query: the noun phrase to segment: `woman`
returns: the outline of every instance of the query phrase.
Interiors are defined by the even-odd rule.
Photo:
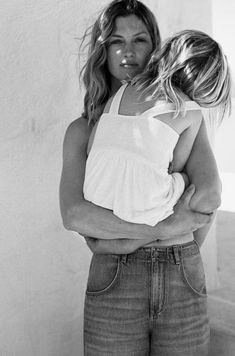
[[[121,85],[121,81],[131,78],[142,71],[157,42],[154,38],[158,32],[152,13],[139,1],[115,1],[108,6],[97,20],[93,28],[89,57],[84,74],[87,91],[85,98],[85,111],[83,117],[72,123],[66,133],[64,143],[64,161],[60,188],[61,210],[65,227],[86,236],[97,239],[86,238],[89,246],[96,253],[90,271],[85,309],[85,355],[169,355],[174,350],[175,355],[206,355],[208,345],[209,333],[206,309],[205,284],[202,266],[197,247],[193,247],[193,254],[185,267],[190,274],[190,280],[197,284],[192,296],[195,300],[191,304],[188,293],[185,301],[182,295],[188,287],[181,281],[172,288],[168,288],[175,280],[168,280],[167,290],[172,290],[175,296],[174,307],[171,314],[168,313],[160,326],[155,323],[164,303],[162,296],[169,292],[162,289],[166,280],[159,276],[158,281],[162,283],[158,287],[150,282],[155,279],[157,271],[155,263],[161,257],[166,257],[166,250],[145,250],[148,265],[151,270],[151,275],[144,279],[143,270],[136,271],[126,265],[129,254],[138,248],[158,239],[175,238],[186,234],[203,226],[206,233],[212,220],[212,212],[218,207],[220,199],[220,183],[216,166],[206,138],[205,125],[201,125],[191,154],[186,166],[186,170],[190,180],[196,187],[190,186],[174,209],[174,214],[155,226],[129,223],[117,218],[110,210],[102,208],[84,200],[83,187],[88,144],[93,142],[92,125],[99,117],[107,100]],[[123,291],[135,293],[121,305],[122,298],[116,288],[125,269],[133,272],[132,276],[124,277]],[[179,269],[179,251],[175,249],[167,250],[169,261],[176,261],[175,266]],[[151,296],[141,295],[142,292],[149,290],[151,284]],[[205,178],[205,174],[212,178],[209,186]],[[195,314],[200,323],[189,320]],[[197,160],[201,161],[202,169],[198,172]],[[210,158],[211,166],[205,165]],[[196,307],[193,315],[192,308],[195,303]],[[130,309],[126,309],[128,305],[132,305]],[[86,119],[88,114],[90,124]],[[160,293],[159,298],[155,293]],[[188,303],[187,309],[184,302]],[[103,253],[107,253],[106,258]]]

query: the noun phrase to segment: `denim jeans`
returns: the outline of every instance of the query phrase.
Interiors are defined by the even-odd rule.
[[[198,245],[194,242],[163,248],[142,248],[133,253],[125,255],[106,254],[94,254],[91,262],[86,293],[84,313],[84,356],[90,356],[183,356],[208,356],[209,340],[209,327],[207,311],[207,299],[203,266]]]

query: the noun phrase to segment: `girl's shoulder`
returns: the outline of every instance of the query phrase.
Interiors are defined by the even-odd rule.
[[[85,133],[89,133],[89,132],[91,129],[88,123],[88,120],[81,116],[81,117],[78,118],[71,122],[67,128],[66,133],[72,134],[80,132]]]

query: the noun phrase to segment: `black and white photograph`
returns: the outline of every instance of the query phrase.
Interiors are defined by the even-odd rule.
[[[0,316],[0,356],[235,356],[235,68],[234,20],[235,4],[233,0],[18,0],[0,0],[0,66],[1,74],[0,97],[1,116],[0,125],[0,255]]]

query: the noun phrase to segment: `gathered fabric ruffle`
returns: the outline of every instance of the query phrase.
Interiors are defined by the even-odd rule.
[[[85,199],[99,206],[112,210],[115,215],[124,220],[135,223],[141,223],[153,226],[173,213],[173,208],[176,203],[184,191],[185,185],[182,175],[179,173],[168,174],[167,170],[151,163],[134,154],[110,149],[97,149],[90,152],[87,161],[86,170],[90,173],[86,177],[83,190]]]

